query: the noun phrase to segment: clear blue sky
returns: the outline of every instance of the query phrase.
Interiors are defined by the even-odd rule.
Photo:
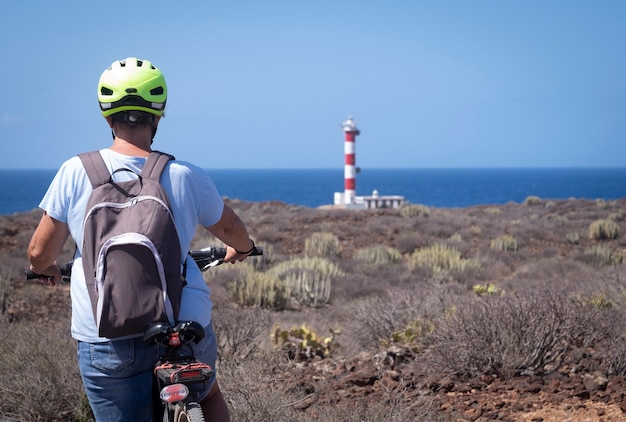
[[[342,121],[352,114],[362,132],[356,142],[356,166],[371,168],[530,167],[626,166],[626,0],[500,1],[337,0],[295,1],[79,1],[5,1],[0,16],[0,42],[2,100],[0,104],[0,168],[55,168],[77,152],[108,146],[112,139],[96,101],[97,80],[112,61],[130,56],[149,59],[165,73],[169,88],[168,108],[154,145],[207,168],[342,168],[344,162]]]

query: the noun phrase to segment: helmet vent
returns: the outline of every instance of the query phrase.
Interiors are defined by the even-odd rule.
[[[143,61],[141,60],[137,60],[137,67],[141,67],[143,65]]]
[[[164,90],[162,86],[158,86],[160,87],[153,88],[150,92],[151,95],[162,95],[164,92]]]
[[[113,95],[113,90],[110,90],[112,89],[106,87],[102,87],[101,90],[101,94],[107,96]]]
[[[137,91],[137,89],[135,88],[128,88],[124,91],[127,91],[125,92],[129,94],[133,93],[136,93]]]

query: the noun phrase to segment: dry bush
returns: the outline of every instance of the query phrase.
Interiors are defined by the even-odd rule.
[[[314,406],[317,417],[306,417],[298,419],[305,422],[310,421],[363,422],[413,422],[417,421],[432,422],[445,422],[450,420],[438,410],[440,406],[432,397],[421,397],[408,401],[403,397],[402,392],[392,392],[385,402],[380,403],[364,397],[348,405],[340,402],[325,406]]]
[[[213,309],[212,318],[218,346],[218,353],[220,357],[227,355],[233,358],[244,359],[255,353],[260,349],[271,328],[270,314],[264,310],[255,308],[250,309],[227,305],[225,306],[215,306]]]
[[[609,334],[602,348],[605,369],[607,374],[611,375],[626,376],[626,334],[624,331],[624,327],[626,323],[622,314],[614,315],[614,318],[609,319]]]
[[[405,266],[400,264],[388,265],[369,265],[357,260],[348,262],[342,262],[342,271],[344,275],[333,280],[333,290],[331,300],[331,304],[335,303],[337,304],[344,303],[370,295],[378,294],[388,289],[393,288],[411,285],[416,276],[408,272]]]
[[[455,296],[452,292],[457,285],[452,281],[439,278],[426,281],[419,285],[411,288],[399,288],[389,289],[377,295],[364,298],[353,303],[350,307],[350,314],[354,316],[348,324],[348,330],[362,349],[369,350],[378,350],[383,346],[402,338],[401,332],[411,331],[408,335],[413,336],[411,344],[404,344],[415,349],[420,349],[427,343],[431,329],[432,321],[440,316],[448,304],[447,300]]]
[[[301,416],[299,411],[295,410],[293,405],[297,403],[305,397],[307,393],[295,388],[291,388],[280,379],[279,374],[288,372],[289,362],[286,356],[272,351],[260,351],[250,355],[244,361],[232,355],[222,355],[218,368],[220,387],[223,392],[230,410],[232,420],[245,422],[270,421],[282,421],[299,420]]]
[[[0,371],[3,375],[0,385],[0,420],[36,421],[86,421],[93,420],[83,389],[82,382],[78,371],[75,342],[70,340],[68,329],[70,320],[66,317],[57,317],[48,321],[25,321],[10,323],[4,318],[0,318]]]
[[[538,374],[557,368],[568,349],[573,346],[587,347],[603,339],[605,331],[600,316],[602,310],[585,300],[567,300],[562,293],[555,290],[534,291],[501,296],[489,295],[460,303],[457,309],[438,321],[437,327],[431,337],[433,344],[428,357],[445,372],[449,372],[461,378],[474,377],[490,374],[506,379],[522,374]]]
[[[418,234],[418,232],[413,232],[405,231],[396,237],[393,242],[393,247],[397,248],[402,254],[412,253],[415,250],[419,248],[424,247],[428,245],[428,240],[422,235]]]

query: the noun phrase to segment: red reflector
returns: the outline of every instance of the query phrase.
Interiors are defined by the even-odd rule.
[[[192,378],[202,377],[202,373],[199,369],[194,371],[186,371],[179,373],[179,379],[184,380]]]
[[[169,339],[169,346],[179,346],[181,343],[179,335],[179,333],[175,332],[173,333],[172,333]]]
[[[188,396],[189,392],[188,388],[182,384],[172,384],[165,387],[161,390],[160,395],[161,400],[168,403],[178,402],[184,400]]]

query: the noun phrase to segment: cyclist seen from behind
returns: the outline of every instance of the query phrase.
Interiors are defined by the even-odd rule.
[[[76,244],[71,283],[72,318],[71,327],[72,337],[77,340],[79,369],[90,404],[97,422],[120,421],[151,421],[157,417],[152,410],[152,370],[158,358],[157,346],[144,346],[141,335],[113,339],[99,336],[82,266],[83,227],[87,203],[93,188],[80,159],[77,155],[64,162],[51,183],[40,204],[43,214],[27,249],[31,271],[51,277],[51,284],[62,277],[56,261],[69,235]],[[205,328],[206,336],[198,345],[193,344],[196,357],[215,368],[217,347],[211,321],[212,304],[209,290],[196,263],[186,254],[199,224],[227,245],[226,262],[243,261],[254,248],[245,225],[232,209],[224,203],[212,181],[202,169],[188,162],[171,160],[161,175],[160,182],[168,197],[179,241],[186,283],[183,289],[178,320],[198,321]],[[112,131],[113,144],[99,151],[114,181],[120,182],[139,174],[152,150],[151,146],[166,105],[167,87],[163,73],[148,60],[129,58],[113,63],[99,78],[98,95],[101,111]],[[213,377],[201,402],[203,411],[211,421],[230,421],[228,409],[217,382]],[[118,169],[128,169],[132,171],[114,172]]]

